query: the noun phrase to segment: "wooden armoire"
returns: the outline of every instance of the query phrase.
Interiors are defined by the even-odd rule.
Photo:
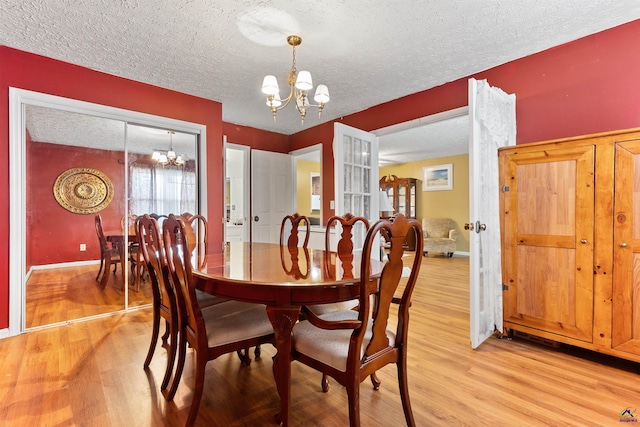
[[[640,362],[640,128],[504,148],[499,150],[504,325],[507,329]]]

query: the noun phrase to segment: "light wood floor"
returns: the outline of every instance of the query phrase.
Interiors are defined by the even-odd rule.
[[[123,310],[125,306],[125,300],[124,279],[119,266],[115,275],[110,269],[110,277],[108,283],[103,288],[95,279],[100,264],[37,270],[33,271],[26,284],[25,323],[26,328],[32,328]],[[141,281],[138,291],[132,283],[132,276],[130,276],[129,295],[129,306],[133,307],[152,303],[152,295],[149,280]]]
[[[469,344],[468,259],[463,257],[446,258],[431,255],[423,261],[419,283],[414,294],[409,341],[409,383],[414,415],[418,426],[609,426],[620,425],[620,413],[626,408],[633,410],[640,406],[640,384],[637,364],[568,347],[553,349],[523,340],[502,340],[492,337],[477,350],[471,350]],[[144,309],[126,314],[32,332],[0,341],[0,426],[183,426],[185,421],[194,383],[190,356],[175,402],[166,402],[159,392],[167,352],[159,347],[148,371],[141,369],[148,345],[151,322],[150,310]],[[272,346],[265,345],[262,358],[253,361],[249,367],[242,367],[235,355],[223,356],[208,364],[205,391],[197,422],[201,426],[270,426],[279,402],[272,375]],[[320,374],[295,362],[292,371],[292,396],[291,421],[294,426],[348,426],[346,392],[333,381],[330,392],[324,395],[319,387]],[[380,391],[373,391],[368,380],[361,384],[362,426],[395,426],[404,424],[394,367],[390,366],[377,373],[383,382]]]

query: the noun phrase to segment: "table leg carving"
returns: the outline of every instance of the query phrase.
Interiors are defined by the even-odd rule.
[[[273,370],[277,388],[280,398],[280,412],[276,416],[276,421],[284,426],[288,426],[290,395],[291,363],[292,339],[292,330],[299,316],[300,311],[300,307],[277,307],[267,306],[267,314],[274,330],[275,345],[278,353],[274,357]]]

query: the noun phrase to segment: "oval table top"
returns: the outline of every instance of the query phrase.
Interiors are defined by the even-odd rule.
[[[198,289],[219,296],[270,305],[290,305],[295,306],[344,301],[358,297],[359,292],[358,282],[360,275],[360,256],[351,254],[340,256],[336,253],[317,249],[293,248],[271,243],[230,242],[223,251],[209,254],[199,260],[193,271]],[[372,276],[378,276],[383,266],[382,262],[372,260]]]

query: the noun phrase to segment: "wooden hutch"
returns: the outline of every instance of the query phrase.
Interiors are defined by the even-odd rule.
[[[381,178],[379,182],[381,190],[386,193],[394,209],[392,213],[386,212],[382,212],[386,215],[381,215],[381,218],[388,218],[388,214],[393,214],[400,213],[409,218],[417,218],[417,188],[419,180],[415,178],[399,178],[394,175],[389,175]],[[415,250],[415,237],[412,236],[408,238],[407,245],[409,250]]]

